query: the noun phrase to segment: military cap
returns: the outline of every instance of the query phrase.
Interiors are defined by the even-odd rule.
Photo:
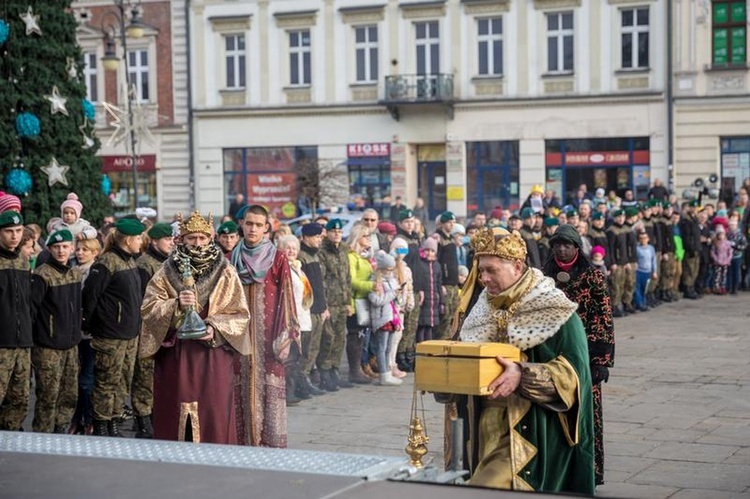
[[[594,220],[604,219],[605,217],[603,213],[599,212],[596,212],[591,215],[591,219]]]
[[[52,233],[46,241],[46,245],[49,246],[60,243],[67,242],[72,242],[73,238],[72,234],[68,229],[63,229]]]
[[[521,209],[520,215],[521,219],[526,219],[531,218],[534,216],[534,212],[532,208],[528,207]]]
[[[652,208],[660,204],[659,200],[653,198],[648,201],[647,206]]]
[[[335,218],[328,221],[325,227],[326,230],[342,230],[344,225],[343,221],[341,219]]]
[[[398,216],[398,220],[401,221],[414,217],[414,214],[412,210],[408,209],[405,209],[400,211]]]
[[[455,215],[450,211],[444,211],[440,216],[440,222],[443,223],[451,221],[455,221],[456,219]]]
[[[670,202],[668,201],[664,201],[662,204],[662,208],[665,209],[672,208],[672,206]]]
[[[550,238],[550,244],[553,245],[557,242],[563,241],[572,243],[580,249],[582,245],[582,241],[580,236],[574,226],[568,224],[564,224],[559,227],[556,231]]]
[[[23,225],[24,221],[22,216],[19,212],[11,210],[1,212],[0,217],[0,228],[3,228]]]
[[[566,211],[566,216],[568,217],[572,217],[579,216],[578,212],[574,209],[573,209]]]
[[[235,222],[231,221],[227,221],[222,223],[217,230],[217,234],[233,234],[238,233],[238,226]]]
[[[612,211],[612,217],[616,217],[621,216],[625,214],[624,210],[620,209],[616,209]]]
[[[173,237],[173,230],[171,225],[166,223],[156,223],[148,230],[147,234],[152,240],[156,240],[168,237]]]
[[[640,213],[639,212],[638,208],[634,207],[629,207],[624,210],[624,212],[627,218],[636,216]]]
[[[115,223],[115,227],[117,231],[125,235],[132,236],[140,235],[145,229],[145,226],[139,221],[135,219],[129,218],[122,218]]]
[[[323,226],[315,222],[311,222],[302,226],[301,231],[301,235],[309,237],[321,235],[323,231]]]
[[[559,225],[559,221],[558,218],[554,217],[548,217],[544,219],[543,224],[543,225],[548,227],[555,226]]]
[[[512,214],[509,218],[509,222],[511,220],[521,220],[521,218],[520,216],[516,214]]]
[[[700,203],[698,199],[696,198],[689,202],[689,206],[692,207],[699,207],[700,205]]]

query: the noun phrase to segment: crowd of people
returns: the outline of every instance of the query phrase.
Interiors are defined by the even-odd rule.
[[[132,410],[137,437],[286,447],[286,408],[325,394],[367,383],[397,387],[415,367],[416,344],[430,339],[464,339],[460,328],[483,287],[492,286],[492,267],[480,268],[480,256],[500,256],[511,247],[514,277],[531,289],[546,289],[541,276],[549,277],[565,312],[574,303],[586,336],[592,408],[595,481],[603,483],[603,434],[601,387],[614,363],[614,318],[646,310],[665,302],[711,293],[722,295],[748,289],[748,195],[743,187],[732,206],[693,199],[679,204],[657,181],[646,199],[635,201],[631,190],[621,198],[598,189],[591,196],[582,185],[571,203],[561,207],[554,193],[535,185],[517,213],[501,208],[475,213],[462,225],[449,210],[434,219],[435,231],[428,235],[424,203],[386,211],[366,207],[346,240],[343,236],[344,223],[334,215],[319,215],[293,233],[259,205],[245,205],[216,224],[197,212],[164,224],[135,215],[106,221],[98,230],[81,217],[84,208],[73,192],[62,202],[60,216],[48,221],[45,238],[37,225],[25,225],[20,199],[0,192],[0,318],[7,326],[0,335],[0,430],[19,430],[29,410],[31,378],[36,392],[32,431],[120,436],[123,416]],[[477,250],[477,240],[495,232],[522,242],[522,251],[512,245],[502,250]],[[179,332],[194,311],[205,326],[197,339],[184,339]],[[489,296],[487,306],[505,310],[499,297]],[[571,317],[562,311],[555,331]],[[344,354],[348,372],[341,372]]]

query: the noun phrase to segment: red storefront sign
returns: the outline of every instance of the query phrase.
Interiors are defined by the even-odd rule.
[[[589,151],[587,152],[570,152],[564,154],[565,166],[572,167],[597,166],[627,166],[633,164],[644,165],[648,165],[650,160],[650,155],[649,151],[632,151],[632,162],[630,152],[626,151]],[[559,166],[563,164],[563,153],[546,153],[546,166]]]
[[[106,173],[121,172],[132,172],[133,158],[134,157],[125,155],[112,155],[110,156],[102,156],[102,172]],[[140,155],[136,157],[137,171],[139,172],[156,172],[156,155]]]
[[[390,143],[363,143],[361,144],[349,144],[347,147],[347,156],[350,158],[375,157],[390,157]]]
[[[260,204],[266,207],[273,213],[280,214],[282,206],[286,203],[295,203],[297,196],[296,189],[297,177],[295,173],[269,173],[253,174],[251,173],[247,175],[247,190],[249,203],[254,204]]]

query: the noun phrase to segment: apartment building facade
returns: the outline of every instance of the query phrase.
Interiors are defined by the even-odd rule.
[[[134,156],[138,170],[138,206],[155,208],[160,219],[169,219],[177,212],[185,212],[191,208],[191,170],[189,162],[187,72],[188,58],[186,40],[186,4],[184,0],[145,0],[125,6],[124,15],[125,27],[130,23],[134,9],[144,24],[143,37],[127,39],[128,77],[131,85],[136,141],[134,152],[127,131],[129,120],[127,114],[128,104],[124,57],[120,36],[119,12],[113,1],[80,0],[71,5],[78,22],[77,38],[83,53],[83,74],[87,88],[87,98],[96,106],[95,130],[101,144],[102,173],[109,178],[114,211],[117,217],[132,212],[134,194],[132,167]],[[120,59],[117,71],[106,71],[102,59],[109,50]],[[108,47],[107,34],[111,37]]]
[[[300,171],[313,163],[323,172],[321,186],[328,198],[338,203],[357,193],[372,203],[386,195],[399,196],[410,206],[417,196],[424,198],[432,216],[448,208],[460,216],[499,205],[514,208],[523,202],[533,184],[542,184],[564,197],[572,196],[580,183],[621,192],[629,187],[643,194],[654,177],[666,179],[666,3],[662,0],[456,0],[413,2],[358,0],[258,0],[230,1],[197,0],[190,7],[192,68],[195,122],[196,203],[205,211],[225,212],[237,192],[250,201],[265,203],[284,217],[293,216]]]

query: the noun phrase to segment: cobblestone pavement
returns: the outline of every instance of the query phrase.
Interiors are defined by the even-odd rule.
[[[616,366],[604,391],[605,421],[606,484],[597,489],[597,495],[605,497],[662,498],[750,498],[750,326],[750,292],[736,296],[709,296],[699,301],[684,300],[659,307],[655,310],[616,320]],[[403,386],[395,387],[365,386],[325,395],[289,408],[289,441],[292,448],[404,456],[412,395],[413,377],[409,376]],[[443,408],[425,394],[424,401],[427,428],[431,441],[427,458],[437,465],[442,463]]]

